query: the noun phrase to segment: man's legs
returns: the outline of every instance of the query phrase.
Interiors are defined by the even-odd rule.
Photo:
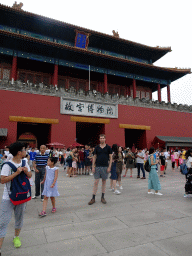
[[[14,206],[11,202],[10,200],[2,200],[1,204],[0,215],[0,249],[1,249],[4,239],[5,236],[7,232],[7,228],[12,216],[12,211],[13,213]]]
[[[103,180],[102,178],[102,193],[105,193],[106,187],[106,180]]]
[[[45,173],[45,167],[38,168],[41,170],[39,170],[40,174],[40,182],[43,181]],[[44,184],[41,184],[41,199],[45,198],[44,197],[42,194],[44,188]]]
[[[99,179],[95,179],[94,184],[93,191],[93,195],[96,195],[98,187],[99,181]]]
[[[35,196],[39,196],[40,194],[40,170],[39,172],[35,172]]]
[[[87,166],[86,174],[89,175],[90,170],[90,166]]]
[[[145,175],[144,164],[140,163],[142,164],[140,164],[143,175],[143,178],[145,178]]]
[[[22,228],[23,224],[24,213],[25,211],[26,203],[25,203],[23,204],[22,204],[15,206],[14,212],[15,216],[15,236],[19,236],[21,228]]]
[[[140,163],[137,163],[137,168],[138,174],[137,176],[139,179],[140,175]]]
[[[95,203],[95,197],[97,192],[99,181],[99,179],[95,179],[93,189],[93,194],[92,198],[88,204],[91,205],[94,203]]]

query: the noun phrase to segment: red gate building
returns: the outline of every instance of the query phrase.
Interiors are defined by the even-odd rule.
[[[153,145],[184,147],[192,146],[192,136],[190,128],[192,124],[192,106],[171,104],[170,83],[192,72],[190,69],[167,68],[155,66],[153,63],[170,52],[171,48],[152,47],[69,24],[24,11],[11,8],[0,4],[0,104],[1,108],[0,129],[0,144],[1,148],[21,138],[26,142],[28,137],[36,145],[47,144],[53,141],[58,141],[68,146],[76,141],[82,144],[98,144],[98,135],[102,133],[106,134],[108,144],[118,143],[123,146],[149,147]],[[163,87],[167,87],[167,102],[161,101],[161,91]],[[158,91],[158,101],[152,101],[152,95],[154,91]]]

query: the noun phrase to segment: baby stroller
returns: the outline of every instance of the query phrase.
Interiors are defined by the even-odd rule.
[[[185,190],[185,194],[192,194],[192,169],[191,167],[188,171],[188,173],[186,175],[186,179]]]

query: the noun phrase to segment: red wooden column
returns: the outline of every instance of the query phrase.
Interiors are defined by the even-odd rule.
[[[161,102],[161,88],[159,83],[158,86],[158,101]]]
[[[66,89],[69,89],[69,78],[67,78],[66,81]]]
[[[126,93],[125,97],[128,96],[129,96],[129,90],[127,84],[126,86],[126,90],[125,95]]]
[[[133,98],[136,98],[136,81],[137,80],[133,79]]]
[[[107,93],[108,91],[107,77],[107,75],[108,74],[104,73],[104,93]]]
[[[54,69],[53,80],[53,84],[56,88],[58,85],[58,64],[54,64]]]
[[[171,102],[170,91],[170,85],[168,83],[167,88],[167,101],[170,102]]]
[[[11,81],[13,82],[17,80],[17,56],[13,56],[12,64],[11,77]]]

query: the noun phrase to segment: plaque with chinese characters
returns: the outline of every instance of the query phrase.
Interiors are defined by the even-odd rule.
[[[79,31],[76,31],[75,46],[80,48],[87,49],[88,43],[89,34],[84,33]]]
[[[60,107],[60,112],[61,114],[80,115],[84,116],[101,117],[114,118],[118,118],[118,105],[113,105],[96,103],[80,101],[69,100],[64,98],[61,98]]]

